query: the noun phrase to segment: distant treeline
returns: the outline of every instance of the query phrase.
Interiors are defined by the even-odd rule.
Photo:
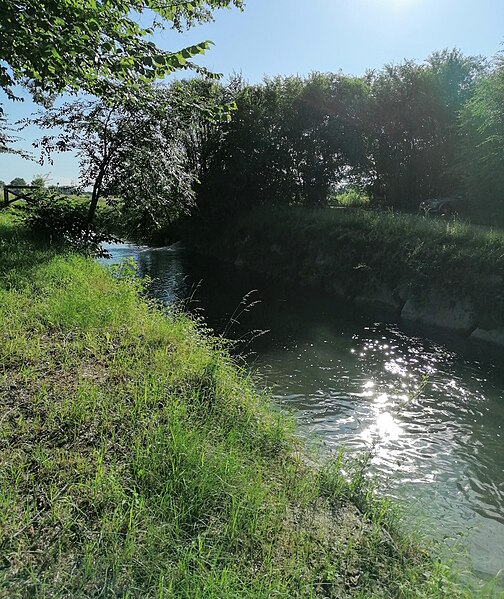
[[[184,133],[179,140],[184,147],[188,168],[196,178],[195,201],[198,211],[205,213],[235,211],[259,204],[295,204],[313,207],[323,205],[340,189],[355,187],[368,194],[371,201],[408,210],[418,207],[419,202],[429,197],[463,195],[480,203],[487,210],[498,209],[504,202],[504,61],[502,56],[489,61],[480,57],[465,57],[457,50],[432,53],[422,64],[409,61],[358,77],[328,73],[314,73],[306,77],[278,77],[250,86],[237,75],[228,84],[195,80],[175,84],[191,97],[235,108],[229,114],[210,120],[198,111],[189,112],[182,118]]]

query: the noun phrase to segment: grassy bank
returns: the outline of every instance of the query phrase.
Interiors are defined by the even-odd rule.
[[[291,208],[280,209],[264,208],[241,216],[232,222],[197,228],[191,222],[181,234],[194,248],[221,256],[278,278],[293,281],[353,299],[360,297],[378,298],[400,310],[408,300],[417,304],[446,298],[446,303],[464,302],[478,319],[473,327],[491,328],[504,326],[504,232],[485,230],[457,221],[436,219],[403,214],[360,210],[328,209],[311,210]],[[435,294],[434,300],[428,294]]]
[[[169,313],[141,298],[140,289],[126,266],[111,274],[90,260],[35,243],[0,214],[0,597],[286,597],[468,597],[450,578],[449,569],[397,530],[397,518],[388,502],[376,499],[360,467],[348,478],[341,459],[317,468],[307,459],[288,421],[271,407],[267,397],[258,394],[248,377],[233,364],[221,342],[204,337],[194,322],[177,313]]]

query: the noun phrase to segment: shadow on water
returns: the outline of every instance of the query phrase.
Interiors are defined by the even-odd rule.
[[[467,549],[473,570],[482,580],[496,575],[504,566],[504,350],[471,343],[468,339],[427,327],[398,322],[392,314],[357,311],[348,304],[323,295],[278,284],[256,274],[189,253],[177,247],[153,249],[125,245],[110,248],[114,261],[133,255],[141,275],[151,277],[150,293],[165,302],[185,300],[187,308],[205,317],[205,322],[216,332],[237,341],[235,348],[256,372],[260,383],[271,387],[274,400],[295,413],[301,433],[328,453],[344,446],[352,453],[372,449],[372,472],[379,475],[386,493],[404,502],[409,519],[440,539],[459,540]]]

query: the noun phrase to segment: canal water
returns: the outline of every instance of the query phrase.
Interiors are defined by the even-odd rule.
[[[402,322],[382,312],[363,311],[330,297],[278,283],[212,259],[196,256],[179,247],[151,248],[122,244],[107,247],[112,257],[104,263],[114,263],[130,256],[136,262],[139,275],[150,277],[149,293],[167,303],[177,302],[203,320],[215,333],[232,339],[232,349],[256,374],[259,384],[271,387],[274,400],[295,415],[301,435],[327,455],[345,447],[350,455],[370,452],[370,471],[378,476],[383,492],[400,501],[410,522],[444,544],[454,547],[463,564],[481,581],[497,576],[504,587],[504,350],[474,343],[455,335]]]

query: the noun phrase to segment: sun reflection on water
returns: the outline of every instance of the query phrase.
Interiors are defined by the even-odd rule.
[[[397,441],[401,435],[403,430],[394,417],[389,411],[381,412],[377,408],[375,421],[368,427],[362,431],[361,438],[368,443],[372,443],[375,447],[375,450],[379,453],[387,452],[387,446],[382,444],[385,441]]]

